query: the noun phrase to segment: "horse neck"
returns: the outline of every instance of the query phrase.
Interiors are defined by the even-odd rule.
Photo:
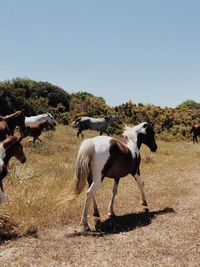
[[[138,136],[136,132],[127,133],[129,132],[126,133],[128,134],[125,134],[127,141],[127,147],[133,152],[131,153],[137,152],[135,153],[139,153],[139,152],[141,145],[138,141]]]
[[[5,158],[3,160],[5,165],[6,165],[7,167],[8,163],[13,155],[11,151],[11,149],[7,149],[9,150],[6,150],[5,154],[6,152],[6,154]]]
[[[41,122],[43,123],[39,124],[39,128],[42,130],[45,126],[46,124],[47,126],[47,122],[45,121],[46,122]]]
[[[17,126],[17,122],[13,119],[15,118],[10,118],[12,119],[7,120],[7,123],[10,130],[12,130]]]

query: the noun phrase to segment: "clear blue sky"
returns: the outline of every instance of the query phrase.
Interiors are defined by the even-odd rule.
[[[200,103],[200,1],[196,0],[88,0],[0,0],[0,81],[17,77],[25,77],[39,81],[48,81],[63,88],[68,92],[85,91],[90,92],[97,96],[102,96],[111,107],[131,100],[135,103],[141,102],[145,104],[149,103],[157,105],[174,107],[190,98]]]

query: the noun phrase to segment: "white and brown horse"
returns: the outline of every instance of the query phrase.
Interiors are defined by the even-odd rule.
[[[4,141],[0,142],[0,203],[6,202],[5,201],[6,199],[4,193],[2,180],[7,174],[7,167],[9,162],[12,157],[14,157],[23,164],[26,160],[26,158],[23,151],[23,148],[20,142],[22,140],[22,136],[18,137],[14,135],[6,138]]]
[[[142,200],[143,205],[147,206],[147,203],[144,191],[144,185],[139,169],[141,157],[140,156],[140,148],[142,144],[146,144],[153,153],[157,150],[157,145],[155,141],[155,133],[152,124],[144,122],[131,128],[127,127],[126,128],[121,139],[117,139],[106,136],[99,136],[84,140],[80,147],[76,161],[75,180],[75,195],[79,194],[83,191],[86,181],[88,181],[89,187],[86,197],[84,207],[81,223],[84,227],[85,230],[89,230],[88,220],[87,220],[89,204],[92,198],[94,207],[94,211],[93,215],[99,217],[99,211],[94,196],[95,193],[100,186],[105,177],[114,178],[114,184],[112,194],[112,198],[108,208],[108,215],[113,217],[114,213],[113,206],[115,197],[117,193],[117,189],[120,178],[130,174],[135,178],[141,192]]]

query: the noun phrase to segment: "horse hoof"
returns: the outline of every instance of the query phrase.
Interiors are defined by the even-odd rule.
[[[146,200],[142,202],[143,207],[144,206],[148,206],[147,201]]]
[[[83,228],[84,233],[85,232],[90,232],[91,230],[89,226],[89,225],[85,226]]]
[[[111,218],[112,218],[116,217],[115,213],[108,213],[108,217]]]
[[[95,217],[101,218],[100,217],[99,211],[94,211],[93,214],[94,218]]]
[[[89,224],[86,222],[81,221],[80,224],[82,227],[83,225],[83,231],[91,231]]]

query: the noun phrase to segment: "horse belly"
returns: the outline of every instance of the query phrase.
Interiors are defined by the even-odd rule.
[[[105,173],[105,176],[111,178],[119,178],[127,176],[132,170],[133,168],[132,162],[116,162],[118,161],[111,163],[109,168],[108,169]]]

